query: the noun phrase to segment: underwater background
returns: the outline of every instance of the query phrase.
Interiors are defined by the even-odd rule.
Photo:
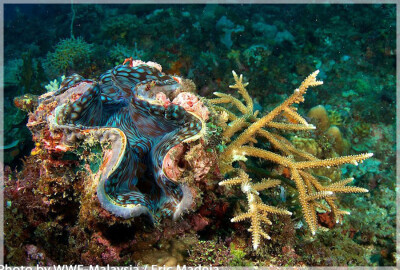
[[[321,5],[218,5],[214,4],[200,5],[86,5],[82,4],[68,5],[24,5],[4,4],[4,93],[5,233],[5,263],[12,265],[91,264],[105,265],[184,264],[190,265],[273,266],[311,265],[316,266],[384,266],[395,265],[396,183],[395,171],[396,55],[396,6],[391,4]],[[309,90],[299,107],[297,112],[323,131],[298,133],[289,140],[298,148],[322,158],[371,152],[373,156],[357,166],[347,165],[321,173],[326,177],[353,177],[356,186],[368,189],[369,193],[340,195],[340,206],[351,211],[341,224],[335,224],[328,215],[319,215],[319,225],[327,229],[312,237],[300,215],[274,217],[269,233],[271,240],[263,240],[263,245],[255,252],[248,243],[251,239],[246,227],[228,222],[239,203],[230,197],[218,199],[204,196],[202,203],[212,205],[213,214],[200,207],[182,231],[175,232],[172,225],[157,235],[144,220],[141,225],[114,220],[112,224],[90,220],[83,223],[77,218],[83,186],[78,172],[74,175],[59,171],[64,177],[61,183],[45,177],[46,172],[36,170],[41,162],[32,134],[27,127],[28,114],[37,103],[37,96],[58,88],[63,77],[77,73],[86,78],[96,78],[105,71],[131,58],[160,63],[164,73],[188,78],[195,83],[198,95],[212,99],[213,92],[236,93],[228,86],[234,84],[231,71],[242,74],[255,108],[265,114],[284,101],[307,76],[318,69],[318,79],[324,81],[323,85]],[[265,200],[296,213],[301,211],[291,203],[290,189],[275,188]],[[327,131],[334,125],[336,131],[335,140],[328,136]],[[30,105],[21,110],[21,103]]]

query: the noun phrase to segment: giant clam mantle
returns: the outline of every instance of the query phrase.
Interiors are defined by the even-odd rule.
[[[39,96],[39,106],[30,117],[28,125],[35,137],[42,137],[41,141],[49,151],[67,151],[79,141],[91,139],[108,146],[102,148],[102,164],[94,176],[98,199],[103,207],[115,215],[124,218],[135,217],[142,214],[148,214],[152,219],[167,216],[177,217],[192,204],[192,194],[187,186],[167,176],[164,164],[170,150],[179,144],[196,140],[204,134],[205,128],[204,117],[169,101],[184,93],[188,84],[180,78],[163,74],[159,65],[155,63],[129,60],[122,65],[117,66],[101,75],[98,81],[87,80],[76,74],[64,79],[59,90]],[[49,126],[48,138],[40,133],[43,122]]]

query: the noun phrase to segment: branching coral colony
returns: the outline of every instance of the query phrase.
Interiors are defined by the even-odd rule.
[[[279,185],[281,181],[273,179],[264,179],[258,183],[254,183],[244,169],[236,168],[232,165],[236,161],[246,162],[248,157],[256,157],[272,162],[285,168],[290,174],[290,178],[295,184],[305,220],[313,235],[316,231],[318,226],[316,212],[317,208],[327,211],[331,211],[336,222],[340,222],[344,214],[350,213],[340,210],[335,203],[335,193],[356,193],[369,192],[365,188],[345,186],[352,182],[352,178],[341,180],[325,186],[308,170],[314,168],[336,166],[347,163],[357,164],[374,155],[369,153],[326,159],[319,159],[308,153],[297,149],[284,137],[271,131],[272,127],[275,131],[289,131],[312,130],[315,126],[308,124],[306,120],[297,113],[297,108],[292,105],[304,101],[304,95],[309,87],[319,86],[324,82],[315,80],[319,71],[317,70],[305,79],[294,93],[280,105],[261,118],[257,117],[259,111],[253,112],[253,102],[246,89],[247,83],[243,83],[242,74],[239,78],[233,70],[234,79],[236,83],[229,87],[237,89],[245,103],[230,95],[221,93],[214,93],[218,98],[209,100],[213,108],[228,119],[222,135],[226,144],[219,156],[219,164],[221,172],[225,174],[234,174],[235,177],[219,182],[223,186],[229,186],[240,185],[242,192],[246,195],[248,204],[248,212],[237,215],[230,221],[237,222],[249,219],[251,223],[250,231],[252,235],[253,248],[257,249],[260,244],[261,236],[267,239],[271,238],[262,230],[262,222],[268,225],[272,224],[267,214],[292,215],[289,211],[264,204],[259,195],[260,191]],[[265,138],[276,151],[274,152],[254,146],[258,138]],[[231,104],[240,112],[239,116],[218,104]]]

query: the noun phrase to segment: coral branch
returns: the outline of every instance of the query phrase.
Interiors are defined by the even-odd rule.
[[[262,182],[253,184],[251,179],[246,172],[242,170],[238,170],[238,176],[234,178],[228,179],[220,182],[219,185],[230,186],[241,184],[241,191],[246,194],[248,205],[248,212],[240,214],[231,219],[232,222],[239,222],[250,218],[251,226],[249,230],[252,234],[253,238],[253,248],[257,249],[260,243],[261,236],[267,239],[271,238],[261,229],[261,222],[270,225],[273,223],[267,218],[267,213],[285,215],[291,215],[292,213],[284,209],[264,204],[259,196],[259,191],[274,187],[280,184],[280,180],[263,179]]]
[[[290,112],[295,112],[289,107],[294,103],[299,103],[304,101],[303,95],[305,94],[308,87],[318,86],[322,84],[322,82],[315,79],[319,71],[317,70],[305,79],[301,84],[299,88],[295,90],[293,94],[280,105],[274,109],[269,113],[252,124],[243,132],[227,147],[222,156],[222,158],[232,155],[232,151],[247,143],[250,139],[253,136],[262,128],[274,120],[275,116],[276,117],[288,107]],[[308,123],[303,119],[298,123],[302,125],[307,129],[311,129],[314,127]],[[248,91],[244,89],[244,91]]]
[[[307,161],[301,162],[297,162],[295,165],[296,168],[299,169],[329,166],[331,166],[329,167],[341,165],[346,163],[351,164],[358,165],[358,161],[359,162],[373,156],[373,153],[364,153],[366,154],[354,155],[340,157],[322,160]]]
[[[243,77],[241,74],[239,78],[234,70],[232,72],[233,76],[236,83],[235,85],[231,85],[228,87],[238,89],[238,92],[241,94],[245,101],[247,105],[248,113],[252,113],[253,111],[253,103],[252,99],[245,88],[249,83],[247,82],[243,84]]]
[[[288,169],[290,179],[295,183],[304,218],[312,234],[315,234],[318,227],[317,208],[326,211],[331,211],[337,222],[341,221],[342,215],[350,213],[338,209],[335,200],[337,200],[336,193],[361,193],[369,191],[363,188],[346,186],[353,179],[345,179],[327,185],[323,184],[307,170],[314,168],[321,168],[337,166],[347,163],[356,165],[374,154],[369,153],[324,159],[319,159],[309,153],[295,148],[291,142],[282,136],[266,129],[273,128],[278,131],[294,130],[295,131],[316,129],[313,125],[307,123],[305,119],[297,113],[297,108],[291,105],[304,101],[304,95],[309,87],[321,85],[321,81],[316,80],[318,69],[305,79],[297,90],[280,105],[261,118],[257,118],[257,113],[253,113],[253,104],[246,89],[247,83],[243,83],[243,76],[238,77],[234,71],[233,74],[236,84],[230,87],[236,89],[243,98],[246,105],[238,99],[226,94],[216,93],[219,98],[211,100],[211,104],[222,104],[231,103],[243,114],[239,117],[229,110],[219,106],[214,106],[215,110],[227,114],[229,120],[223,132],[223,136],[226,143],[226,147],[219,157],[221,173],[229,173],[236,170],[233,164],[236,160],[246,162],[248,157],[253,157],[262,159]],[[220,182],[220,185],[228,186],[241,185],[242,192],[246,194],[249,208],[248,212],[239,215],[232,219],[232,223],[250,219],[251,225],[249,230],[252,234],[254,250],[259,246],[261,236],[268,239],[270,238],[261,228],[261,222],[271,225],[271,221],[267,217],[268,213],[287,215],[291,213],[283,209],[266,205],[262,202],[258,192],[262,190],[280,185],[280,180],[264,180],[255,184],[245,171],[239,170],[236,177]],[[254,145],[258,136],[267,140],[273,148],[267,150]],[[283,116],[288,121],[282,121]],[[324,205],[321,201],[325,201]]]
[[[217,92],[216,92],[213,94],[221,98],[217,99],[211,99],[210,101],[212,104],[229,103],[233,104],[241,113],[246,114],[248,113],[248,110],[244,104],[239,100],[228,94],[221,93]]]

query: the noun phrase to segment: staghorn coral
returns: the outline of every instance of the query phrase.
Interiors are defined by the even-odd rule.
[[[228,114],[229,122],[223,133],[224,139],[227,143],[226,147],[219,156],[219,165],[222,173],[237,173],[238,177],[219,183],[223,185],[242,184],[242,190],[248,197],[249,212],[240,215],[232,219],[232,221],[240,221],[251,218],[251,231],[253,238],[253,248],[257,249],[261,235],[268,239],[267,235],[263,232],[260,226],[260,220],[264,220],[269,223],[264,213],[290,214],[284,210],[267,207],[258,199],[255,186],[260,185],[264,188],[268,185],[264,182],[252,185],[249,176],[241,170],[234,169],[233,163],[237,161],[247,161],[247,157],[254,157],[263,159],[288,169],[291,180],[295,183],[305,220],[313,235],[318,228],[318,223],[316,211],[317,208],[332,212],[337,223],[342,219],[342,215],[350,213],[339,209],[335,202],[337,193],[351,193],[368,192],[363,188],[345,186],[354,180],[350,178],[327,185],[323,185],[315,176],[308,172],[308,169],[337,166],[347,163],[357,164],[372,156],[372,153],[338,157],[326,159],[319,159],[308,153],[297,149],[286,139],[282,136],[272,132],[272,128],[278,131],[286,131],[313,130],[315,126],[308,124],[306,120],[297,113],[297,108],[292,105],[304,101],[304,95],[309,87],[321,85],[321,81],[316,80],[319,71],[315,71],[304,80],[298,89],[281,104],[261,118],[257,118],[258,112],[253,112],[253,103],[246,89],[247,83],[243,83],[243,77],[233,72],[235,84],[229,87],[237,89],[245,103],[230,95],[219,93],[213,93],[219,98],[211,99],[209,103],[214,104],[215,110]],[[268,140],[275,152],[254,145],[260,137]],[[232,104],[242,115],[238,117],[231,111],[216,104]],[[256,212],[260,209],[265,209],[262,213]],[[272,186],[277,185],[276,181]]]
[[[292,213],[286,210],[270,206],[264,204],[259,196],[259,191],[274,187],[282,183],[278,180],[268,179],[264,179],[259,183],[253,184],[251,178],[242,170],[238,170],[238,177],[233,178],[225,180],[220,182],[220,185],[227,186],[231,186],[240,184],[242,192],[246,194],[247,199],[249,207],[248,212],[238,215],[231,219],[232,222],[239,222],[247,219],[251,219],[251,227],[248,231],[252,232],[253,238],[253,248],[257,249],[260,243],[260,239],[262,235],[266,239],[270,239],[270,236],[264,232],[261,226],[262,222],[269,225],[272,225],[272,222],[268,219],[267,215],[268,213],[286,215],[291,215]]]

